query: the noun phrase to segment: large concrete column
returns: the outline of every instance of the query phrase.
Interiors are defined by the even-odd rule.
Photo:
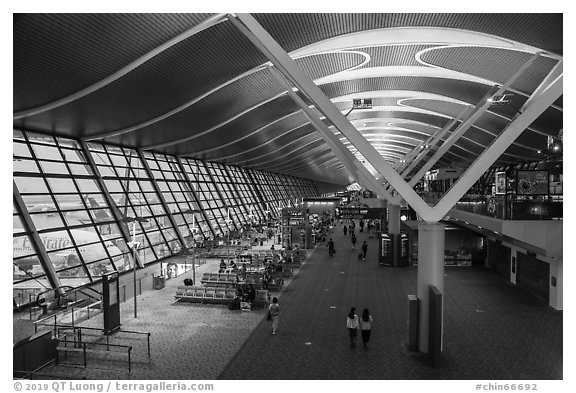
[[[419,300],[419,315],[418,319],[419,323],[418,348],[421,353],[428,353],[429,315],[429,287],[434,286],[444,295],[444,259],[445,237],[445,228],[443,224],[433,223],[423,223],[418,225],[418,262],[417,285],[417,296]]]
[[[400,252],[400,205],[392,204],[388,204],[387,208],[388,210],[388,233],[390,237],[392,244],[392,266],[396,267],[399,266]]]
[[[388,204],[387,209],[388,207],[388,233],[391,235],[400,234],[400,205]]]

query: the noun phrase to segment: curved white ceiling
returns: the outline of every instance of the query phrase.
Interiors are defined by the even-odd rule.
[[[299,58],[325,52],[331,52],[371,47],[395,45],[436,44],[444,46],[475,46],[499,48],[534,53],[541,52],[541,49],[492,35],[460,29],[429,27],[400,27],[392,28],[377,29],[344,35],[332,38],[312,44],[289,53],[294,58]],[[546,54],[551,57],[560,58],[556,55]]]

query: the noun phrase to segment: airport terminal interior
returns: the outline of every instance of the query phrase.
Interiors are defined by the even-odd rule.
[[[13,379],[45,380],[564,380],[563,281],[563,13],[28,13],[13,15]]]

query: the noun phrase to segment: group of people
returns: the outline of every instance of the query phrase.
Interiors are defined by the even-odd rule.
[[[283,266],[279,264],[274,264],[270,262],[266,262],[262,279],[262,285],[263,289],[268,289],[270,285],[278,284],[283,282],[282,278]]]
[[[228,269],[233,272],[237,272],[239,270],[234,260],[230,260],[229,264],[228,266],[224,260],[225,259],[221,259],[219,266],[219,270],[218,273],[225,273],[227,269]]]
[[[236,288],[236,295],[241,301],[246,302],[252,302],[256,297],[256,290],[254,285],[250,283],[251,284],[238,284]]]
[[[349,336],[351,348],[355,348],[358,334],[360,330],[364,348],[368,350],[368,344],[370,340],[373,321],[373,318],[368,309],[365,307],[360,318],[356,313],[356,308],[352,307],[348,313],[346,326]],[[268,315],[267,319],[272,322],[272,334],[275,335],[278,329],[280,309],[278,302],[278,298],[274,297],[268,309]]]
[[[331,237],[328,243],[328,247],[329,257],[332,257],[336,252],[334,242],[332,238]],[[361,247],[362,252],[359,255],[359,259],[365,260],[367,254],[367,250],[368,246],[366,241],[365,239]],[[352,235],[352,249],[356,248],[357,239],[355,235],[353,233]]]
[[[368,343],[370,339],[372,327],[373,320],[371,314],[367,308],[364,309],[360,319],[356,313],[355,308],[353,306],[347,316],[347,324],[346,326],[349,336],[351,348],[355,348],[358,331],[360,329],[364,348],[368,349]]]

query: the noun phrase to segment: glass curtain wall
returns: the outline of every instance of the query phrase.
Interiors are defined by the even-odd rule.
[[[77,142],[72,140],[31,133],[14,132],[13,151],[13,177],[31,220],[40,237],[41,242],[62,285],[78,286],[99,278],[103,273],[116,270],[123,271],[131,267],[131,260],[127,255],[129,251],[102,193],[97,186],[94,174]],[[27,235],[29,228],[25,228],[19,214],[15,214],[13,226],[14,238],[14,272],[13,281],[16,287],[46,285],[42,265]]]
[[[193,243],[193,224],[196,229],[194,237],[196,242],[201,242],[205,239],[212,237],[212,233],[206,220],[200,211],[200,207],[194,197],[193,191],[185,178],[175,157],[168,156],[163,154],[144,152],[144,156],[150,168],[152,175],[156,181],[166,203],[169,212],[173,217],[178,228],[186,243],[186,247],[191,247]]]
[[[178,253],[183,248],[168,215],[170,214],[187,246],[192,242],[192,211],[200,211],[195,214],[195,225],[199,230],[195,237],[208,239],[225,236],[227,229],[226,219],[230,210],[230,230],[236,230],[252,220],[265,219],[264,211],[268,208],[275,217],[278,209],[303,196],[319,196],[319,190],[313,181],[187,158],[178,159],[172,156],[92,142],[85,144],[95,164],[94,169],[86,158],[81,144],[76,140],[31,132],[13,131],[13,179],[26,211],[22,213],[17,205],[13,205],[13,278],[14,300],[17,306],[27,303],[35,294],[51,287],[44,268],[44,263],[50,263],[61,285],[76,287],[99,280],[102,274],[112,271],[124,272],[131,269],[133,263],[130,250],[126,243],[134,235],[139,243],[138,260],[145,265]],[[49,261],[43,261],[30,235],[32,230],[37,231],[40,241],[39,247],[45,249]],[[142,218],[146,222],[126,223],[130,218]],[[32,227],[28,226],[21,213],[29,215]],[[101,176],[106,190],[100,189],[97,176]],[[155,183],[165,202],[166,208],[156,190]],[[148,163],[150,174],[143,164],[143,158]],[[335,186],[318,184],[319,189]]]
[[[231,184],[236,189],[240,201],[245,207],[248,214],[248,222],[253,223],[260,221],[264,219],[263,211],[259,205],[259,200],[255,188],[249,180],[247,172],[241,168],[228,165],[227,170],[231,177]]]
[[[177,235],[157,194],[145,169],[137,151],[130,149],[96,143],[88,143],[89,148],[107,189],[118,208],[123,218],[132,219],[138,218],[146,221],[144,222],[129,223],[129,229],[131,236],[135,235],[136,241],[141,243],[138,249],[140,260],[145,264],[175,254],[180,251],[181,245]]]
[[[185,170],[192,183],[196,185],[196,193],[200,201],[201,208],[204,212],[212,224],[216,237],[222,237],[224,232],[223,225],[223,221],[226,213],[222,213],[224,203],[219,197],[215,187],[210,178],[203,162],[196,160],[183,157],[182,162]]]

